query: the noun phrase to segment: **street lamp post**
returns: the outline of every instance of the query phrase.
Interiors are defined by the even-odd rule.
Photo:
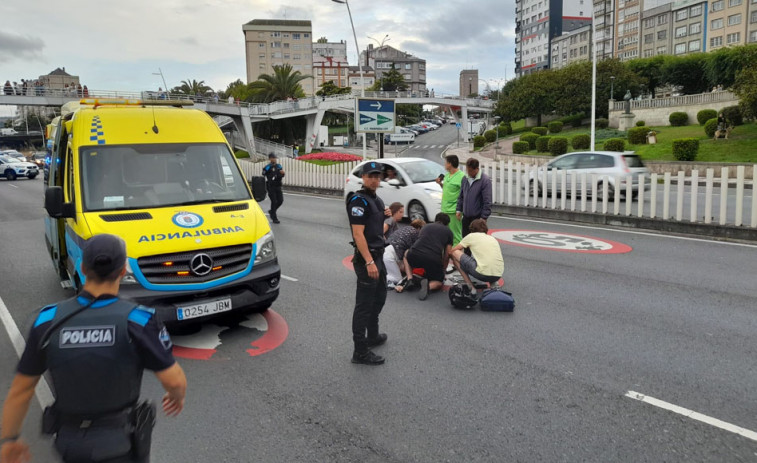
[[[366,37],[376,42],[379,46],[379,48],[383,48],[385,42],[392,40],[391,39],[387,33],[382,40],[380,42],[376,39],[372,37],[368,36]],[[380,77],[380,89],[383,93],[383,70]],[[368,51],[366,51],[366,55],[368,60],[367,65],[369,65],[369,58]],[[377,71],[374,65],[374,73]]]
[[[469,94],[467,96],[469,99],[472,93],[472,77],[469,77]]]
[[[495,150],[495,154],[498,150],[499,146],[498,140],[499,128],[498,121],[502,118],[499,116],[495,116],[494,119],[495,123],[496,139]]]
[[[610,77],[611,81],[611,89],[610,100],[613,100],[614,102],[614,84],[615,76],[612,76]]]
[[[365,97],[365,85],[363,69],[361,61],[359,56],[360,52],[351,12],[349,5],[348,0],[331,0],[334,2],[346,5],[352,29],[356,47],[361,84],[361,97]],[[366,135],[364,132],[362,137],[363,143],[363,159],[367,158],[366,157]],[[359,115],[356,109],[355,114],[355,120],[356,128],[359,123]],[[383,140],[380,142],[383,143]]]
[[[157,73],[151,73],[154,75],[160,75],[164,85],[164,91],[168,92],[169,90],[168,88],[163,74],[161,68],[159,68],[159,72]]]

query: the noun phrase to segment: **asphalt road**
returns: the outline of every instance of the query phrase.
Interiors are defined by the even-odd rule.
[[[350,324],[356,277],[341,263],[350,253],[349,234],[342,200],[286,195],[275,231],[284,280],[281,295],[272,309],[286,320],[288,336],[281,346],[261,355],[249,356],[250,342],[263,337],[255,319],[220,333],[222,343],[210,360],[180,359],[190,381],[185,413],[174,419],[159,418],[153,441],[153,461],[380,462],[625,461],[754,461],[757,457],[757,441],[625,396],[631,390],[757,432],[755,376],[757,316],[757,247],[507,218],[490,218],[490,227],[588,236],[622,243],[633,249],[623,254],[574,253],[503,244],[506,288],[516,295],[516,311],[511,314],[455,311],[444,294],[434,294],[422,303],[412,294],[390,294],[381,321],[390,341],[376,350],[388,358],[380,368],[352,365]],[[0,183],[0,282],[0,296],[22,332],[26,332],[40,306],[70,295],[58,286],[44,247],[41,179]],[[52,461],[48,442],[36,433],[40,409],[34,404],[25,431],[38,461]],[[16,360],[5,332],[0,334],[0,360],[6,373],[0,377],[0,394],[6,394]],[[176,345],[200,344],[221,329],[208,323],[199,334],[174,338]],[[146,375],[143,395],[157,400],[161,393],[157,381]]]
[[[441,155],[448,145],[453,144],[457,139],[458,134],[454,123],[449,123],[443,125],[436,130],[416,136],[414,143],[409,144],[385,145],[385,154],[389,157],[419,157],[428,159],[442,164]],[[463,134],[461,132],[461,143],[463,143],[462,138]]]

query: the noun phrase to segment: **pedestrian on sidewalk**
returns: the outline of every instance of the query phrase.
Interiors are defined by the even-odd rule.
[[[480,218],[486,221],[491,214],[492,200],[492,188],[491,179],[481,171],[479,161],[475,158],[469,158],[466,163],[466,169],[467,175],[462,182],[460,193],[458,200],[456,211],[457,218],[462,220],[462,237],[465,237],[470,231],[470,225],[472,221]]]
[[[272,222],[276,224],[280,223],[277,216],[277,211],[283,203],[282,180],[285,174],[282,165],[277,163],[277,158],[275,153],[269,153],[269,164],[263,168],[263,175],[266,180],[266,184],[268,195],[270,199],[270,210],[268,211]]]
[[[453,234],[453,246],[456,246],[460,241],[462,237],[461,233],[462,229],[461,220],[457,217],[456,210],[462,182],[464,176],[463,172],[459,169],[459,158],[455,155],[448,155],[445,159],[445,167],[447,174],[436,179],[437,183],[442,186],[443,192],[441,203],[441,211],[447,214],[450,218],[449,227]]]

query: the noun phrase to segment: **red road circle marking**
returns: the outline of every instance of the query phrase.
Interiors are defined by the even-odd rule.
[[[342,260],[342,262],[343,266],[351,271],[354,271],[354,267],[352,262],[353,256],[354,255],[350,255],[346,257]]]
[[[271,351],[280,346],[286,339],[289,333],[288,326],[283,317],[271,309],[269,309],[261,314],[266,321],[268,327],[261,337],[255,340],[250,343],[251,348],[245,351],[251,356],[257,356]],[[198,360],[209,360],[219,351],[215,348],[199,348],[187,347],[176,344],[173,345],[173,356],[180,358]],[[219,333],[225,329],[225,327],[219,327]],[[219,338],[218,345],[221,343]]]
[[[622,243],[594,237],[564,233],[534,230],[504,229],[489,230],[489,234],[500,241],[511,245],[556,251],[590,254],[620,254],[632,251],[632,247]]]

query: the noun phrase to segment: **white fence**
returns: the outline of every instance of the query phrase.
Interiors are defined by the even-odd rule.
[[[728,168],[723,168],[718,172],[711,168],[702,173],[694,169],[689,177],[681,170],[676,176],[669,173],[640,175],[633,181],[631,176],[606,176],[591,174],[570,175],[563,170],[548,171],[546,166],[509,161],[481,162],[482,169],[492,180],[493,200],[494,204],[580,212],[587,212],[618,216],[659,219],[683,222],[726,225],[757,228],[757,191],[754,187],[757,174],[747,180],[744,165],[737,168],[735,178],[728,175]],[[294,159],[279,159],[285,171],[284,185],[327,190],[344,191],[347,176],[357,163],[344,163],[332,166],[319,166]],[[242,161],[242,166],[246,176],[260,175],[264,164]],[[540,179],[541,187],[538,196],[531,195],[529,179]],[[752,171],[757,173],[757,166]]]
[[[692,105],[697,105],[728,101],[738,102],[738,98],[732,93],[728,91],[719,91],[716,92],[678,96],[662,98],[634,100],[630,100],[631,106],[631,111],[636,109],[657,108],[667,108]],[[611,110],[616,111],[620,111],[624,110],[624,101],[613,101]]]

